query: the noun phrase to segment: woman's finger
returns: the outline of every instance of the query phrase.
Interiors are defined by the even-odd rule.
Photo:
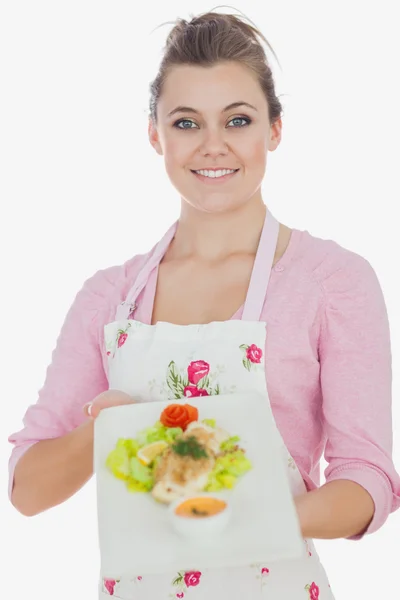
[[[94,419],[98,416],[102,409],[122,405],[131,404],[135,402],[135,400],[127,394],[123,392],[110,390],[98,396],[95,400],[84,405],[83,410],[85,415],[90,418]]]

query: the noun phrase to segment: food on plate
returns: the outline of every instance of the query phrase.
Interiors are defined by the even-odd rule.
[[[150,492],[156,501],[168,504],[182,497],[194,495],[198,492],[216,492],[234,487],[238,478],[251,469],[251,463],[247,457],[244,449],[239,446],[240,439],[219,427],[213,419],[206,419],[199,421],[198,408],[186,404],[170,404],[162,413],[159,420],[155,425],[140,432],[135,439],[119,439],[115,447],[107,457],[106,465],[116,478],[125,481],[129,492]]]
[[[160,422],[167,427],[179,427],[183,430],[186,430],[190,423],[198,420],[198,409],[188,404],[171,404],[164,409],[160,417]]]
[[[177,500],[170,506],[169,515],[172,524],[177,533],[187,537],[202,537],[209,541],[211,535],[219,534],[227,525],[231,517],[231,507],[225,498],[219,497],[213,494],[203,494],[205,493]]]
[[[184,500],[177,505],[175,509],[175,513],[178,517],[191,518],[205,518],[215,516],[227,508],[227,504],[224,500],[211,496],[196,496],[198,497],[189,498]]]
[[[168,448],[168,443],[162,440],[145,445],[137,451],[137,457],[141,463],[146,466],[150,465],[152,462]]]

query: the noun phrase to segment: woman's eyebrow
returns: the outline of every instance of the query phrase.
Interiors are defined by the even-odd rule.
[[[200,112],[194,108],[186,106],[179,106],[175,108],[170,112],[169,112],[167,116],[170,117],[177,113],[181,112],[188,113],[200,114]],[[222,112],[226,112],[233,109],[238,108],[242,106],[245,106],[254,110],[257,111],[257,108],[250,104],[246,102],[242,101],[238,101],[228,105],[228,106],[224,108]]]

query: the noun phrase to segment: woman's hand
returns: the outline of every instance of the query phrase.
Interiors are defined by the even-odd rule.
[[[94,400],[84,406],[84,411],[87,416],[94,419],[98,416],[102,409],[107,408],[134,403],[135,401],[133,398],[124,392],[117,390],[108,390],[103,392],[94,398]]]
[[[361,536],[367,529],[374,515],[375,506],[371,496],[361,485],[349,480],[333,480],[312,491],[300,495],[294,498],[303,537],[318,539],[334,539]]]
[[[60,437],[41,440],[32,446],[19,460],[15,470],[12,497],[12,502],[19,512],[26,516],[36,515],[52,507],[60,504],[70,497],[88,481],[93,472],[93,443],[94,421],[102,409],[110,407],[134,403],[134,399],[124,392],[116,390],[109,390],[100,394],[84,407],[84,412],[88,418],[75,429]]]

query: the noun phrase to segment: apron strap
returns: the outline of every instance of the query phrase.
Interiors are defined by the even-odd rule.
[[[115,317],[117,321],[128,319],[130,314],[136,307],[136,299],[144,288],[151,272],[160,262],[175,235],[178,223],[176,221],[169,229],[158,243],[153,248],[135,280],[134,284],[130,290],[124,302],[119,305]]]
[[[279,223],[267,209],[267,211],[253,268],[248,291],[242,315],[242,320],[251,321],[260,321],[265,300],[273,264],[279,233]]]

